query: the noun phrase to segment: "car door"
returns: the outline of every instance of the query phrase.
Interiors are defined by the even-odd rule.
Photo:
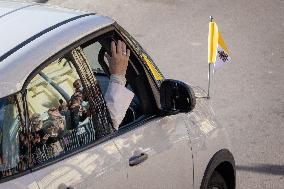
[[[175,116],[158,117],[152,118],[144,123],[140,123],[135,129],[128,128],[131,129],[113,139],[124,159],[124,163],[128,166],[128,178],[129,188],[151,188],[155,189],[162,188],[193,188],[193,172],[192,155],[190,146],[190,142],[184,122],[184,115],[173,115]]]
[[[159,109],[159,85],[164,78],[150,57],[130,35],[119,26],[117,25],[117,30],[121,38],[128,44],[131,51],[128,74],[128,80],[139,80],[136,82],[132,82],[132,87],[133,91],[140,101],[137,106],[143,106],[141,116],[133,122],[126,125],[121,125],[119,132],[114,136],[114,141],[124,159],[124,163],[128,168],[128,188],[151,188],[155,189],[160,188],[193,188],[193,162],[189,134],[185,122],[185,114],[180,114],[169,116],[161,116]],[[136,68],[137,77],[131,78],[135,74],[131,74],[131,66]]]
[[[108,189],[113,187],[120,188],[125,188],[125,184],[120,182],[123,180],[126,180],[126,173],[122,171],[121,166],[120,162],[122,161],[121,155],[119,153],[113,142],[110,140],[101,143],[88,149],[84,149],[78,153],[70,156],[63,160],[59,160],[53,164],[48,165],[42,168],[34,169],[34,173],[37,183],[40,188],[51,189],[68,189],[66,188],[75,189],[79,188],[84,189],[90,189],[97,188]]]
[[[129,108],[126,113],[124,120],[120,126],[118,131],[112,134],[114,142],[123,158],[121,163],[127,168],[127,188],[183,188],[187,187],[192,188],[193,184],[193,166],[189,135],[184,120],[184,114],[163,117],[158,116],[159,112],[159,92],[157,87],[162,81],[163,77],[148,55],[141,49],[138,43],[127,37],[123,30],[118,29],[110,32],[110,34],[86,44],[82,46],[87,58],[91,64],[96,75],[102,77],[99,70],[104,70],[104,73],[108,73],[108,60],[103,58],[105,53],[110,54],[110,41],[123,40],[131,51],[126,77],[127,81],[126,87],[133,92],[135,96],[131,103]],[[104,91],[104,86],[101,77],[100,82],[102,90]],[[99,52],[96,58],[92,52]],[[135,166],[129,166],[130,163],[133,164],[139,163]],[[100,64],[100,68],[95,67]]]
[[[81,189],[94,188],[125,188],[124,182],[120,182],[126,179],[126,172],[125,165],[122,164],[122,157],[114,143],[109,136],[111,132],[111,124],[107,118],[107,114],[101,94],[92,72],[86,64],[84,55],[82,49],[76,48],[65,54],[60,53],[53,59],[43,63],[41,67],[33,72],[27,81],[26,95],[28,118],[31,130],[32,162],[32,168],[33,174],[37,183],[40,188],[83,188]]]

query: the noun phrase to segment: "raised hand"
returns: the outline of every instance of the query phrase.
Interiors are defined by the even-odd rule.
[[[127,68],[130,55],[130,50],[126,48],[126,44],[122,41],[118,40],[117,46],[113,40],[111,43],[111,57],[107,57],[107,59],[111,60],[109,66],[109,70],[111,74],[122,75],[120,76],[125,76]]]

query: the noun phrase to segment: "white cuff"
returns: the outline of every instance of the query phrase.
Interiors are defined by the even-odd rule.
[[[116,130],[118,130],[118,128],[125,116],[127,110],[134,96],[134,93],[122,85],[117,83],[110,80],[109,84],[105,97],[106,104],[110,113],[111,118],[113,122],[113,125]]]
[[[123,86],[125,86],[126,82],[126,80],[125,76],[116,74],[112,74],[110,77],[110,82],[118,83],[119,84]]]

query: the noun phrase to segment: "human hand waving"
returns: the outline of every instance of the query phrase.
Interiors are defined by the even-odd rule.
[[[107,55],[106,56],[110,63],[109,64],[109,68],[110,74],[120,75],[121,76],[125,76],[127,68],[130,55],[130,50],[126,48],[126,44],[122,41],[118,40],[117,46],[113,40],[111,43],[111,57]]]

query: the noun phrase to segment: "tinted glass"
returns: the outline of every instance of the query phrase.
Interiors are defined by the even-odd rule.
[[[96,42],[84,48],[83,50],[89,63],[90,63],[92,69],[97,72],[104,72],[102,66],[100,64],[98,59],[99,53],[102,47],[100,43],[98,42]]]
[[[64,58],[54,61],[38,73],[30,82],[27,89],[27,97],[32,139],[31,141],[32,147],[32,163],[34,166],[71,152],[94,141],[95,139],[95,131],[90,117],[89,104],[77,72],[73,65],[73,63]]]

